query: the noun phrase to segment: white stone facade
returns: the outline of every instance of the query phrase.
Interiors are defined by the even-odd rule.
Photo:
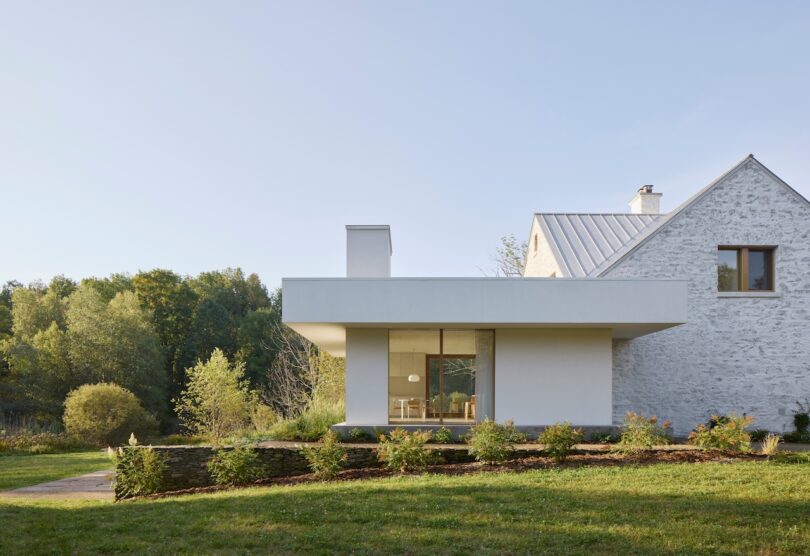
[[[792,414],[798,400],[810,399],[810,204],[779,181],[753,158],[748,159],[690,206],[671,219],[643,243],[602,274],[611,278],[672,278],[688,280],[688,324],[634,339],[613,341],[613,421],[620,424],[626,411],[637,411],[672,420],[675,433],[683,436],[712,413],[743,412],[756,417],[753,426],[778,432],[792,430]],[[718,245],[775,245],[775,294],[755,296],[718,294],[716,263]]]

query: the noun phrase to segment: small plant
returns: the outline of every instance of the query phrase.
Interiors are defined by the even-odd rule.
[[[115,484],[116,498],[120,499],[146,495],[158,492],[160,487],[165,468],[165,458],[152,448],[131,447],[118,449]]]
[[[806,400],[804,403],[796,401],[796,403],[798,410],[794,411],[793,422],[795,430],[792,436],[797,442],[810,442],[810,433],[808,430],[810,427],[810,401]]]
[[[246,447],[236,447],[232,449],[217,449],[212,459],[208,462],[207,467],[212,478],[217,485],[225,485],[230,486],[247,484],[255,481],[261,477],[262,470],[258,455],[254,450]]]
[[[700,424],[689,436],[689,442],[701,448],[744,452],[749,450],[751,438],[745,428],[753,422],[754,418],[746,415],[740,416],[733,413],[726,416],[713,415],[708,424]]]
[[[564,461],[575,445],[582,441],[583,435],[582,430],[573,428],[569,422],[558,423],[545,428],[538,438],[538,442],[544,445],[545,450],[556,462],[560,463]]]
[[[782,440],[780,436],[769,433],[761,442],[761,450],[762,454],[769,456],[773,456],[778,450],[778,446],[781,441]]]
[[[391,469],[403,473],[413,470],[422,469],[433,461],[433,454],[424,447],[425,443],[430,439],[431,435],[430,431],[422,431],[418,430],[410,433],[401,428],[396,428],[387,435],[383,434],[379,436],[378,458]]]
[[[501,425],[487,418],[483,421],[473,426],[467,438],[468,450],[477,460],[487,464],[495,464],[506,460],[514,450],[516,439],[521,434],[516,431],[513,422],[509,421]]]
[[[618,441],[618,437],[614,434],[607,432],[597,432],[599,431],[591,433],[588,437],[588,442],[600,444],[609,444],[614,443]]]
[[[646,417],[642,414],[633,412],[626,412],[619,440],[613,450],[628,454],[639,454],[646,450],[651,450],[655,445],[668,444],[670,440],[671,425],[669,420],[659,424],[657,416]]]
[[[442,427],[437,430],[433,432],[432,438],[436,443],[443,444],[449,444],[453,442],[454,436],[450,428]]]
[[[325,433],[322,439],[320,446],[312,448],[308,447],[303,448],[302,451],[316,477],[321,480],[330,480],[336,477],[338,473],[349,459],[345,449],[340,443],[340,438],[338,434],[330,430]]]
[[[348,436],[350,440],[357,442],[365,442],[371,440],[372,436],[364,429],[359,427],[355,427],[349,430]]]
[[[749,433],[752,441],[758,442],[762,442],[768,437],[770,433],[766,430],[762,429],[755,429]]]

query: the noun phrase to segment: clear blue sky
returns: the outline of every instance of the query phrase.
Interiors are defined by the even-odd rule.
[[[163,267],[190,274],[234,265],[259,274],[270,288],[283,276],[341,276],[344,272],[345,224],[391,224],[395,275],[480,275],[502,234],[526,235],[534,211],[622,211],[639,184],[654,183],[668,211],[751,152],[805,196],[810,196],[810,2],[553,2],[191,2],[41,2],[4,2],[0,19],[0,201],[4,246],[0,260],[0,281],[44,279],[60,272],[74,278]]]

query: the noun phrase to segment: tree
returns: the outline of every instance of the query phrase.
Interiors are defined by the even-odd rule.
[[[94,289],[101,297],[104,302],[109,302],[118,294],[127,291],[134,291],[131,277],[125,273],[115,273],[106,278],[98,278],[92,277],[83,279],[80,285]]]
[[[270,368],[279,350],[276,332],[280,323],[280,315],[268,306],[247,313],[240,324],[237,336],[237,342],[238,348],[236,358],[245,365],[246,376],[254,387],[259,387],[264,384],[267,372]]]
[[[263,401],[277,413],[288,418],[298,416],[318,398],[327,402],[339,402],[343,397],[345,374],[344,359],[333,357],[321,351],[308,340],[285,325],[277,324],[274,334],[279,350],[267,375],[267,382],[263,392]]]
[[[65,328],[65,302],[53,291],[44,292],[37,285],[35,287],[22,287],[14,289],[12,297],[13,334],[18,341],[27,342],[39,331],[47,329],[55,321],[61,330]]]
[[[94,288],[82,285],[69,297],[67,314],[70,355],[76,371],[101,382],[113,382],[134,392],[151,412],[158,413],[165,409],[166,376],[164,368],[165,361],[159,340],[152,327],[149,313],[141,307],[135,293],[127,291],[117,294],[108,304]]]
[[[496,266],[495,275],[507,277],[519,277],[523,275],[526,254],[528,247],[527,242],[520,242],[515,238],[514,234],[510,234],[501,238],[501,243],[496,249],[496,254],[495,258]]]
[[[76,282],[62,275],[58,275],[53,277],[48,287],[48,291],[51,292],[60,299],[67,297],[77,288]]]
[[[185,385],[185,368],[195,360],[184,358],[184,348],[194,321],[194,315],[198,300],[198,296],[180,276],[168,270],[156,269],[148,272],[140,272],[133,277],[132,282],[141,305],[150,312],[153,325],[158,335],[166,357],[166,366],[170,382],[170,397],[177,397]]]
[[[184,426],[191,432],[204,435],[217,442],[245,427],[249,421],[254,398],[244,378],[244,366],[239,363],[232,366],[221,349],[215,349],[207,362],[199,361],[196,366],[187,370],[188,384],[185,390],[175,402],[175,410]]]

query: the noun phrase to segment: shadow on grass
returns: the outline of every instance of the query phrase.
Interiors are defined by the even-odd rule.
[[[0,519],[6,528],[0,542],[1,553],[74,552],[78,553],[148,551],[152,553],[269,552],[438,553],[442,554],[521,553],[577,554],[800,553],[810,545],[810,500],[773,493],[763,487],[755,465],[724,480],[722,471],[702,477],[693,487],[690,476],[703,470],[646,471],[565,473],[533,472],[517,475],[488,474],[470,477],[409,477],[401,479],[297,487],[259,488],[215,494],[101,505],[0,505]],[[797,471],[786,470],[783,475],[792,481]],[[778,480],[782,471],[767,480]]]

